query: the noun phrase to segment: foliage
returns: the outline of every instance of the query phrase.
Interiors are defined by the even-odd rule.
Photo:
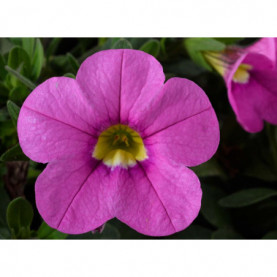
[[[204,89],[210,99],[219,119],[221,132],[221,142],[216,155],[208,162],[193,169],[200,178],[203,191],[202,207],[199,215],[188,229],[166,238],[180,239],[276,239],[277,233],[277,127],[269,125],[260,133],[250,134],[242,130],[237,121],[228,101],[225,85],[222,79],[209,65],[203,56],[203,51],[221,51],[228,45],[238,43],[245,45],[252,43],[253,39],[231,38],[86,38],[71,39],[57,38],[16,38],[8,39],[3,37],[0,41],[0,201],[0,239],[14,238],[21,239],[28,238],[51,239],[131,239],[149,238],[138,233],[116,219],[109,221],[102,232],[77,235],[67,235],[53,229],[44,222],[36,209],[34,191],[35,180],[46,166],[29,160],[23,153],[18,143],[16,126],[20,107],[33,88],[52,76],[66,76],[75,78],[79,65],[87,57],[100,50],[124,48],[144,51],[154,56],[162,63],[167,79],[175,76],[188,78]],[[10,181],[18,178],[18,168],[24,171],[16,186]]]

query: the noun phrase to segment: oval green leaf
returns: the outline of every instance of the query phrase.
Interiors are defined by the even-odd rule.
[[[204,50],[205,51],[221,51],[225,49],[225,44],[221,42],[211,38],[189,38],[184,40],[184,45],[189,55],[194,62],[202,66],[208,70],[212,70],[211,66],[209,65],[203,55]]]
[[[262,201],[268,198],[275,196],[277,196],[277,191],[272,189],[264,188],[255,188],[251,189],[248,189],[237,192],[230,195],[221,199],[220,198],[219,204],[220,206],[228,208],[239,208],[248,206]]]
[[[33,210],[32,206],[29,201],[21,197],[19,197],[10,202],[10,203],[7,209],[7,222],[10,229],[13,235],[17,238],[28,238],[30,233],[30,226],[32,222],[33,218]]]
[[[2,55],[0,55],[0,80],[5,80],[5,78],[7,74],[7,72],[4,67],[5,67],[5,63],[4,59]]]
[[[23,84],[27,87],[31,89],[32,90],[34,90],[36,86],[34,83],[33,83],[27,78],[21,74],[17,71],[8,66],[5,66],[5,69],[12,75],[17,79]]]
[[[231,219],[229,210],[219,206],[218,204],[218,200],[225,196],[226,194],[221,188],[211,184],[203,183],[205,184],[202,184],[203,195],[202,199],[201,212],[205,219],[210,223],[216,227],[222,227],[231,225]]]
[[[131,44],[128,40],[124,39],[119,39],[112,47],[112,49],[132,49],[132,45]]]
[[[63,77],[67,77],[75,79],[77,77],[72,73],[67,73],[63,75],[65,76]]]
[[[30,58],[30,60],[33,56],[34,49],[36,41],[36,39],[34,38],[22,38],[22,48],[26,51]]]
[[[31,67],[31,63],[30,58],[26,51],[22,48],[18,46],[17,46],[13,48],[12,48],[9,54],[8,59],[8,66],[13,69],[15,70],[19,69],[20,66],[22,66],[23,70],[25,76],[29,76],[27,75],[30,71]]]
[[[152,40],[147,41],[146,43],[141,46],[140,50],[145,52],[155,57],[157,57],[159,55],[160,49],[160,42],[157,40],[152,39]]]
[[[243,238],[240,234],[233,230],[229,229],[220,229],[212,233],[212,239],[243,239]]]
[[[19,114],[20,109],[15,103],[10,100],[8,100],[7,103],[7,108],[13,123],[16,128],[17,126],[17,121]]]
[[[70,65],[74,72],[74,73],[78,73],[77,72],[80,66],[78,62],[74,56],[72,54],[68,53],[67,52],[67,56],[68,62]]]
[[[59,231],[52,228],[44,222],[43,221],[39,229],[37,234],[39,239],[65,239],[67,236],[67,234],[60,232]]]
[[[22,150],[19,144],[17,144],[11,148],[5,152],[5,153],[0,156],[0,161],[27,161],[29,160],[28,157],[26,157],[22,151]]]
[[[44,60],[44,50],[41,42],[40,39],[36,39],[36,42],[34,48],[34,53],[32,57],[32,77],[35,81],[40,76],[41,70],[43,66]]]
[[[9,99],[17,104],[21,106],[25,99],[26,99],[30,92],[30,90],[24,86],[17,86],[10,90],[9,95]]]

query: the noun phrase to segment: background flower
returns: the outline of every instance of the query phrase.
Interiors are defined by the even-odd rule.
[[[226,83],[230,103],[236,115],[238,121],[245,130],[252,133],[262,131],[264,124],[264,120],[272,124],[277,124],[277,88],[276,51],[276,47],[274,38],[264,38],[244,49],[231,47],[224,49],[222,53],[212,59],[208,57],[209,60],[223,76]]]

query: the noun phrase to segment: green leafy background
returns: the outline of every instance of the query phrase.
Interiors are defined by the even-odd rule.
[[[203,51],[221,51],[228,45],[239,45],[243,48],[258,39],[230,38],[0,38],[0,210],[0,239],[141,239],[152,238],[141,235],[116,219],[107,222],[102,230],[79,235],[67,235],[51,228],[42,220],[36,208],[34,192],[35,180],[45,166],[29,160],[23,153],[18,143],[16,124],[20,108],[24,100],[34,88],[48,78],[55,76],[66,76],[74,78],[81,63],[89,56],[98,51],[106,49],[139,49],[151,54],[159,60],[163,66],[167,79],[175,76],[187,78],[198,84],[208,95],[220,121],[221,139],[218,151],[210,161],[197,167],[192,168],[200,178],[203,191],[202,207],[199,215],[190,227],[183,231],[165,238],[170,239],[277,239],[277,127],[267,124],[262,132],[255,134],[249,134],[240,127],[228,102],[226,89],[223,79],[210,66],[203,55]]]

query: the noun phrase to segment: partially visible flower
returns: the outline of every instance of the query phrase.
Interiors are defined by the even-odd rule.
[[[201,204],[202,193],[198,178],[187,166],[195,166],[208,160],[216,151],[219,141],[219,130],[217,118],[209,100],[201,88],[187,79],[173,78],[164,83],[165,77],[161,65],[155,58],[141,51],[120,49],[98,52],[85,60],[77,73],[76,80],[64,77],[52,78],[39,85],[27,98],[21,109],[18,121],[18,132],[20,144],[25,154],[35,161],[49,164],[38,178],[35,187],[37,207],[44,220],[52,227],[66,233],[77,234],[94,230],[109,220],[115,217],[141,233],[154,236],[164,236],[180,231],[189,226],[198,214]]]
[[[227,88],[229,101],[236,115],[238,121],[245,130],[254,133],[263,130],[264,120],[272,124],[277,124],[277,81],[276,58],[276,48],[274,38],[263,38],[250,47],[243,49],[236,47],[229,47],[222,53],[209,52],[205,53],[206,59],[224,78]]]

